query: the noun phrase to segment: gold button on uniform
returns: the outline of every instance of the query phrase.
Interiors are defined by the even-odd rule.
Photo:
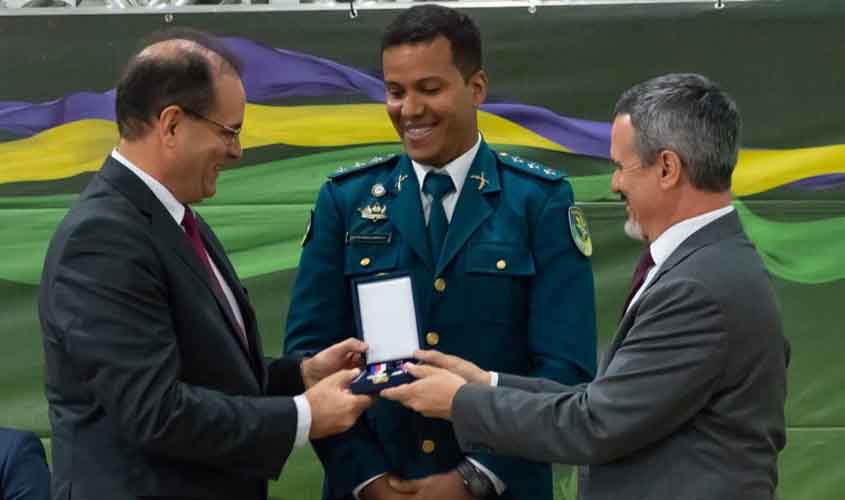
[[[435,448],[435,444],[434,441],[430,440],[424,440],[422,443],[422,451],[427,454],[432,454]]]
[[[499,259],[496,264],[496,268],[499,270],[503,270],[506,269],[507,265],[507,262],[503,259]]]
[[[360,260],[360,265],[364,267],[369,266],[370,262],[371,264],[371,260],[369,257],[365,257]]]
[[[437,345],[439,342],[439,335],[437,332],[431,331],[426,334],[426,341],[428,345],[433,346]]]
[[[437,278],[434,282],[434,287],[436,291],[441,292],[445,291],[446,287],[446,283],[445,279],[441,278]]]

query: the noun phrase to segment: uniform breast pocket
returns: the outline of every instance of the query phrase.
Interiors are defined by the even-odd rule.
[[[467,280],[470,285],[468,297],[474,311],[478,318],[510,323],[527,320],[527,300],[531,279],[535,274],[534,258],[529,249],[520,243],[498,242],[476,242],[469,245],[466,266]]]
[[[383,235],[353,235],[347,237],[347,243],[344,273],[348,277],[386,272],[396,269],[399,257],[399,245],[393,240],[391,232]]]

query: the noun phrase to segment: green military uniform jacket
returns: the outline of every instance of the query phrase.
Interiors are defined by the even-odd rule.
[[[596,360],[594,288],[590,260],[579,251],[570,235],[568,212],[574,201],[571,186],[558,171],[502,153],[495,153],[482,141],[456,204],[439,262],[432,261],[417,181],[410,159],[405,155],[379,159],[365,166],[336,172],[321,189],[306,237],[288,316],[285,352],[289,355],[310,355],[355,333],[350,280],[359,276],[403,270],[412,275],[419,314],[420,345],[467,358],[486,370],[548,378],[567,385],[589,381],[594,376]],[[350,431],[312,443],[326,471],[324,499],[347,499],[362,482],[387,471],[409,479],[452,470],[463,457],[448,421],[425,418],[390,401],[378,399]],[[502,498],[525,500],[553,500],[550,465],[480,453],[471,456],[497,475],[508,486]]]

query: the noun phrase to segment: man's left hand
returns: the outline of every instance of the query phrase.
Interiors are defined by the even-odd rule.
[[[321,351],[311,358],[305,359],[301,365],[302,376],[306,389],[310,388],[324,378],[340,370],[360,367],[363,355],[368,349],[367,343],[355,338],[348,338]]]
[[[425,365],[406,364],[405,369],[418,379],[415,382],[381,391],[381,397],[399,402],[405,406],[425,416],[449,420],[451,418],[452,404],[455,395],[461,387],[467,383],[465,379],[447,370]]]
[[[432,475],[424,478],[413,480],[401,480],[391,476],[389,480],[391,486],[398,491],[405,493],[413,494],[413,500],[476,500],[470,494],[456,470],[445,473]]]

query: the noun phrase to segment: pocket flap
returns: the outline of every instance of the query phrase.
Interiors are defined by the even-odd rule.
[[[389,233],[383,237],[372,238],[378,235],[369,235],[365,238],[350,240],[346,247],[345,275],[349,276],[389,271],[397,268],[399,253],[399,246],[393,242]]]
[[[513,276],[530,276],[535,274],[535,270],[533,256],[529,249],[519,243],[495,242],[476,242],[471,243],[468,254],[468,271],[475,273],[495,274]]]

